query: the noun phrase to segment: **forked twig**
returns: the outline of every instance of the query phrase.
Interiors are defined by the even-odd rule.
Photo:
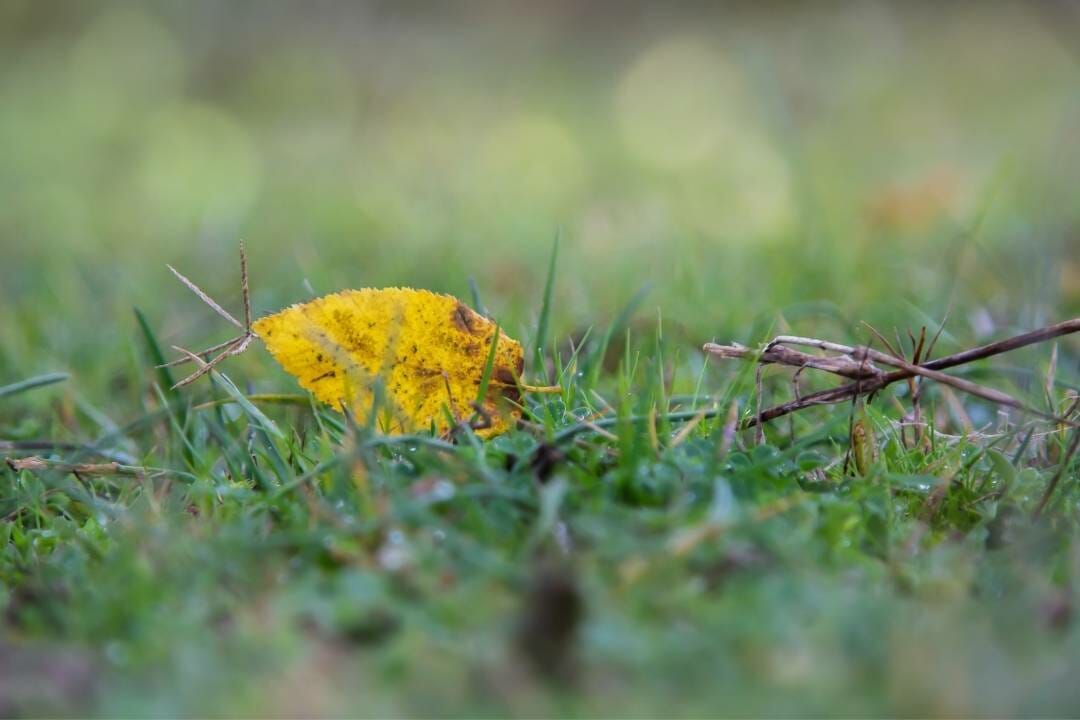
[[[230,339],[218,344],[205,349],[195,354],[204,359],[208,359],[206,356],[227,348],[236,344],[238,338],[230,338]],[[192,362],[191,358],[185,355],[163,364],[157,367],[164,368],[170,368],[186,364]]]
[[[225,359],[242,354],[250,345],[256,337],[252,327],[252,314],[246,253],[243,241],[240,241],[240,252],[241,285],[244,321],[243,325],[219,305],[195,284],[170,265],[166,266],[185,286],[223,318],[244,331],[241,335],[196,353],[177,346],[172,347],[182,356],[159,367],[172,367],[192,362],[197,365],[196,371],[173,385],[173,390],[188,385],[212,370]],[[211,358],[214,353],[219,353]]]
[[[957,378],[938,371],[909,362],[898,356],[891,356],[868,347],[853,347],[816,339],[790,336],[781,336],[771,342],[776,343],[800,344],[840,353],[849,357],[868,359],[880,364],[904,370],[914,376],[921,376],[993,403],[1008,406],[1038,417],[1059,422],[1064,419],[1031,407],[1005,393],[961,378]]]
[[[916,364],[863,348],[855,348],[812,338],[782,336],[767,344],[763,351],[757,352],[740,345],[726,345],[706,344],[703,350],[718,357],[814,368],[856,381],[835,388],[819,391],[761,411],[743,421],[743,428],[749,428],[810,407],[838,403],[859,395],[870,395],[893,383],[919,376],[948,384],[957,389],[974,394],[994,402],[1008,405],[1073,427],[1078,426],[1076,421],[1051,415],[1028,407],[1004,393],[944,374],[939,371],[987,358],[1080,331],[1080,317],[1069,320],[934,360]],[[804,344],[841,355],[832,357],[821,357],[786,349],[777,341]],[[863,357],[896,369],[886,373],[870,365],[862,365],[855,359]],[[931,349],[936,341],[936,335],[930,344]]]
[[[235,339],[229,348],[207,362],[198,355],[178,346],[172,346],[173,349],[185,355],[185,360],[196,363],[198,367],[197,371],[175,384],[174,389],[188,385],[203,375],[207,374],[228,357],[236,356],[244,352],[250,344],[254,336],[246,335]]]

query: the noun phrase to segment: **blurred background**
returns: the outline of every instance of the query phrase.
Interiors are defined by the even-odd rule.
[[[745,341],[754,322],[787,323],[809,333],[825,318],[849,329],[859,320],[915,325],[939,320],[953,303],[952,328],[979,336],[1075,314],[1080,307],[1080,9],[1071,3],[744,3],[726,4],[418,2],[54,2],[3,0],[0,20],[0,374],[20,378],[47,364],[103,380],[133,333],[132,306],[144,309],[164,341],[198,345],[227,329],[166,273],[172,262],[232,309],[238,309],[237,244],[247,240],[258,312],[349,286],[413,285],[466,295],[472,277],[485,304],[520,335],[535,321],[553,238],[562,233],[555,324],[563,335],[608,322],[643,285],[652,286],[639,312],[650,323],[659,315],[694,348],[714,336]]]

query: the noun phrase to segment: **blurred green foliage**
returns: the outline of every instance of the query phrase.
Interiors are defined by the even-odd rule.
[[[559,308],[564,329],[608,317],[646,280],[655,286],[648,303],[700,335],[734,332],[757,318],[812,301],[830,302],[843,319],[911,323],[906,302],[939,316],[953,294],[992,313],[997,324],[1019,325],[1080,306],[1076,237],[1080,122],[1075,51],[1038,9],[985,3],[975,7],[852,5],[610,10],[568,3],[546,8],[492,4],[436,10],[407,4],[177,3],[43,3],[5,2],[0,70],[2,291],[9,312],[0,320],[5,372],[27,372],[44,358],[62,363],[99,354],[129,330],[133,303],[162,319],[167,341],[191,336],[188,300],[168,286],[163,262],[185,267],[219,293],[236,299],[234,261],[238,236],[250,242],[258,306],[264,312],[306,295],[305,280],[318,292],[368,285],[408,284],[465,293],[467,276],[474,276],[491,306],[524,324],[539,290],[547,248],[558,227],[566,233]]]

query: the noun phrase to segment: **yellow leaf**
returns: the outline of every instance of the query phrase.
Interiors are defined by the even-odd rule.
[[[497,326],[451,296],[407,288],[346,290],[291,307],[256,321],[252,327],[278,362],[318,399],[337,409],[348,408],[363,423],[375,407],[380,430],[395,434],[434,429],[442,435],[455,423],[471,419]],[[489,385],[482,406],[490,425],[477,428],[477,435],[488,436],[507,431],[521,414],[517,407],[523,362],[522,345],[500,332]]]

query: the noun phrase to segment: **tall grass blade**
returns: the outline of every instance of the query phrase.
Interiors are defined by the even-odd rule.
[[[543,359],[543,355],[546,345],[549,328],[553,291],[561,233],[561,229],[555,234],[545,285],[543,300],[535,340],[534,355],[537,369],[542,371],[546,382],[547,374]]]

